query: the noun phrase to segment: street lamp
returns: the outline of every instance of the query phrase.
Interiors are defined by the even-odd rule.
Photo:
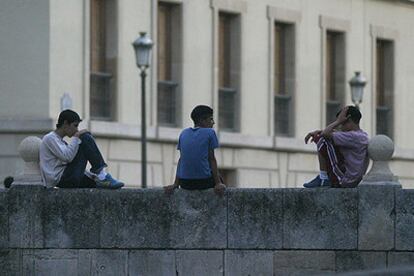
[[[349,82],[351,89],[352,102],[354,103],[357,108],[359,108],[359,104],[362,102],[363,92],[365,86],[367,82],[365,78],[361,75],[361,72],[357,71],[356,71],[354,76],[351,78]]]
[[[136,58],[136,62],[137,66],[141,71],[141,88],[142,92],[141,105],[141,144],[142,148],[141,153],[141,163],[142,189],[147,187],[146,169],[147,165],[146,148],[146,108],[145,86],[146,70],[149,66],[150,61],[151,51],[153,44],[152,40],[147,36],[146,32],[140,32],[140,37],[135,40],[132,44],[135,52]]]

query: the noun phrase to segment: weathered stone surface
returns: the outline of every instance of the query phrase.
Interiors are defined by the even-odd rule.
[[[22,186],[13,187],[7,191],[7,195],[9,219],[9,247],[14,248],[41,248],[44,246],[43,241],[43,232],[41,220],[43,214],[42,203],[45,199],[45,193],[46,189],[40,186],[30,186],[26,187]]]
[[[115,275],[119,276],[128,275],[127,272],[128,250],[95,250],[92,255],[92,264],[91,275],[106,275],[110,276]]]
[[[23,270],[25,275],[54,275],[65,276],[78,275],[78,252],[75,250],[36,250],[29,249],[27,250],[23,250]]]
[[[358,197],[356,189],[321,189],[284,189],[284,203],[283,207],[284,213],[284,232],[283,248],[302,249],[357,249],[358,211]]]
[[[414,190],[410,190],[396,190],[396,214],[395,237],[395,244],[396,250],[414,250],[414,233],[413,229],[414,221]]]
[[[224,275],[232,276],[265,275],[273,275],[273,252],[271,251],[230,250],[226,250],[225,253],[224,264],[225,262],[225,271]]]
[[[0,190],[0,248],[7,248],[9,245],[9,223],[8,218],[9,220],[8,204],[7,191],[5,190]]]
[[[176,274],[173,275],[199,276],[208,276],[223,275],[223,251],[211,250],[177,250],[176,253]]]
[[[288,275],[306,275],[328,273],[335,273],[335,251],[302,251],[298,250],[292,251],[274,251],[274,276],[279,275],[283,276]]]
[[[414,266],[414,252],[389,252],[388,255],[388,266],[391,267],[413,266]]]
[[[337,251],[336,254],[336,272],[350,271],[354,271],[368,269],[373,269],[386,268],[386,252],[372,252],[350,251]]]
[[[44,246],[48,248],[98,248],[101,246],[100,239],[101,219],[104,205],[102,194],[110,191],[102,191],[94,189],[54,189],[46,191],[47,195],[44,199],[42,213],[43,232],[44,238]],[[112,194],[115,197],[116,192]]]
[[[361,186],[358,188],[359,192],[359,214],[358,245],[358,249],[363,250],[390,250],[394,248],[394,235],[395,207],[395,188],[392,186],[383,186],[379,187],[366,185],[368,186]]]
[[[226,196],[220,197],[214,194],[213,190],[199,191],[193,191],[179,190],[174,193],[170,199],[170,208],[174,211],[172,219],[173,219],[172,227],[173,231],[173,244],[174,248],[201,248],[206,249],[211,248],[218,249],[227,247],[227,200]]]
[[[283,222],[283,189],[250,189],[244,190],[236,189],[228,191],[228,248],[234,248],[259,249],[264,248],[269,249],[282,248]]]
[[[105,248],[165,248],[172,247],[173,243],[173,232],[172,225],[175,215],[175,211],[172,207],[167,197],[159,189],[137,190],[128,190],[124,189],[116,192],[110,191],[101,194],[101,199],[104,203],[102,215],[102,225],[100,230],[101,246]]]
[[[175,275],[176,271],[175,252],[171,250],[130,250],[128,257],[128,275],[134,275],[141,276],[150,275],[154,276]]]
[[[22,250],[20,249],[1,249],[0,252],[0,271],[2,275],[22,275]]]

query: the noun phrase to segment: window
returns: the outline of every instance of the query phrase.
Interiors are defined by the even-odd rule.
[[[327,31],[326,40],[326,74],[325,78],[326,90],[326,124],[333,122],[336,118],[336,114],[344,103],[345,89],[346,84],[345,75],[345,42],[344,33],[339,32]]]
[[[157,73],[158,85],[158,105],[157,110],[159,125],[170,126],[178,126],[179,114],[181,68],[181,6],[176,4],[169,4],[160,2],[158,5],[158,18],[157,57],[158,69]]]
[[[218,81],[219,87],[219,128],[223,130],[232,131],[237,131],[238,127],[239,99],[239,94],[238,90],[239,84],[240,42],[240,20],[238,15],[219,12],[219,33],[218,37],[219,41],[219,77]]]
[[[116,45],[117,37],[116,39],[115,0],[91,0],[90,17],[90,106],[90,114],[92,119],[105,120],[114,120],[115,108],[115,99],[116,81],[115,77],[117,48]]]
[[[393,79],[394,71],[393,67],[394,57],[394,46],[392,41],[388,40],[376,39],[376,70],[375,74],[376,88],[376,126],[377,134],[384,134],[392,138],[393,136],[392,126],[393,120]]]
[[[292,123],[293,119],[293,103],[292,97],[294,89],[294,48],[295,43],[294,38],[294,25],[281,23],[276,22],[274,28],[274,106],[274,114],[275,134],[283,136],[293,136],[293,130]]]

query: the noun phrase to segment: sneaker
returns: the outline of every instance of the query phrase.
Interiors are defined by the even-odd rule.
[[[306,188],[326,187],[331,187],[331,183],[329,179],[321,179],[319,175],[317,175],[314,179],[309,182],[305,183],[303,186]]]
[[[98,188],[109,189],[118,189],[124,186],[124,183],[115,179],[108,173],[107,172],[105,179],[101,180],[100,181],[97,177],[95,181]]]

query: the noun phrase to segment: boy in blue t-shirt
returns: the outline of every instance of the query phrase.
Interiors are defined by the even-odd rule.
[[[218,172],[216,159],[213,151],[220,146],[215,132],[212,128],[214,124],[213,115],[213,109],[207,106],[200,105],[195,107],[191,113],[191,118],[194,122],[194,127],[184,129],[180,135],[177,148],[180,152],[180,157],[177,168],[176,176],[174,184],[165,187],[166,193],[172,193],[174,189],[179,187],[190,190],[199,190],[213,188],[217,194],[222,195],[225,189],[225,186],[220,179]]]

